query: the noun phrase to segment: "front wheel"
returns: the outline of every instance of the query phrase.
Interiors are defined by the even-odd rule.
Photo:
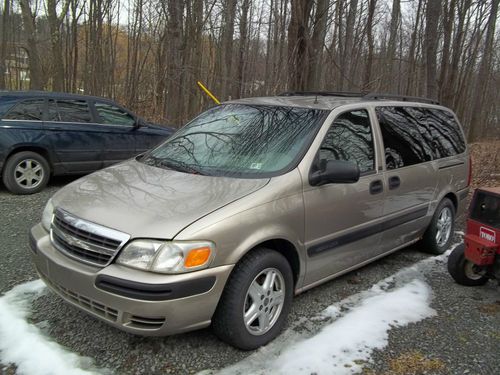
[[[488,277],[485,276],[484,271],[482,271],[473,263],[466,259],[464,255],[465,249],[464,244],[461,244],[455,248],[448,258],[448,271],[455,281],[459,284],[467,286],[477,286],[484,285],[488,281]]]
[[[246,255],[235,267],[228,281],[212,321],[215,334],[222,340],[238,348],[245,350],[252,350],[266,344],[278,336],[285,324],[290,309],[293,293],[293,276],[291,268],[285,257],[274,250],[259,248]]]
[[[437,255],[442,254],[447,250],[451,243],[453,237],[455,217],[455,207],[449,198],[444,198],[437,207],[433,217],[422,239],[423,248],[426,252]]]

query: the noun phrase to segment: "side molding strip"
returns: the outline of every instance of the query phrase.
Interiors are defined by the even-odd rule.
[[[313,257],[326,251],[329,251],[341,246],[360,240],[373,235],[393,228],[397,226],[420,218],[425,217],[428,211],[428,207],[424,207],[409,213],[401,215],[383,222],[366,227],[341,236],[309,247],[307,251],[309,257]]]

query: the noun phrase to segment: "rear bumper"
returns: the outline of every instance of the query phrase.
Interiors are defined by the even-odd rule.
[[[56,293],[69,303],[117,328],[136,334],[152,336],[169,335],[201,328],[208,326],[219,300],[228,277],[233,265],[222,266],[180,275],[160,275],[133,269],[113,264],[104,268],[93,267],[68,258],[52,246],[48,233],[40,223],[31,229],[30,238],[32,260],[42,280]]]

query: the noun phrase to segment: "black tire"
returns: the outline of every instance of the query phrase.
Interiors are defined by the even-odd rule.
[[[464,244],[459,244],[453,251],[450,255],[448,259],[448,271],[455,281],[459,284],[466,286],[478,286],[483,285],[488,282],[488,278],[484,275],[474,272],[474,268],[472,263],[465,258],[464,254],[465,248]]]
[[[443,254],[449,247],[453,239],[455,224],[455,207],[451,200],[445,197],[439,204],[436,209],[433,217],[422,239],[422,243],[423,251],[436,255]],[[444,241],[438,241],[438,234],[440,222],[440,217],[446,213],[451,216],[448,230],[449,230],[448,238]]]
[[[215,334],[222,340],[242,350],[252,350],[264,345],[277,337],[284,327],[291,305],[294,287],[292,269],[284,256],[273,250],[262,248],[258,248],[245,255],[236,265],[228,280],[220,301],[212,319],[212,328]],[[245,309],[253,307],[254,303],[249,304],[251,297],[250,286],[262,275],[266,276],[263,272],[275,272],[267,270],[277,270],[282,277],[284,288],[283,304],[279,313],[275,313],[274,317],[270,321],[274,320],[274,324],[269,326],[268,331],[261,330],[265,333],[250,333],[252,329],[259,330],[261,316],[254,321],[255,327],[245,325],[244,318]],[[257,309],[268,311],[266,305],[269,309],[268,316],[275,307],[272,307],[272,299],[266,297],[255,306],[260,305],[254,310],[258,314]]]
[[[3,171],[3,181],[8,190],[15,194],[23,195],[36,193],[42,190],[46,185],[49,179],[50,169],[49,165],[46,159],[37,153],[29,151],[22,151],[10,156],[5,164]],[[26,171],[26,179],[20,180],[19,178],[24,176],[20,170],[24,168]]]

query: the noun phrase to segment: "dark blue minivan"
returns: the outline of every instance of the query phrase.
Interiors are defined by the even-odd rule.
[[[173,128],[150,124],[111,100],[97,97],[60,93],[29,91],[0,91],[0,168],[5,186],[14,194],[30,194],[40,191],[47,183],[51,175],[82,174],[91,172],[132,157],[145,151],[162,142],[174,132]]]

